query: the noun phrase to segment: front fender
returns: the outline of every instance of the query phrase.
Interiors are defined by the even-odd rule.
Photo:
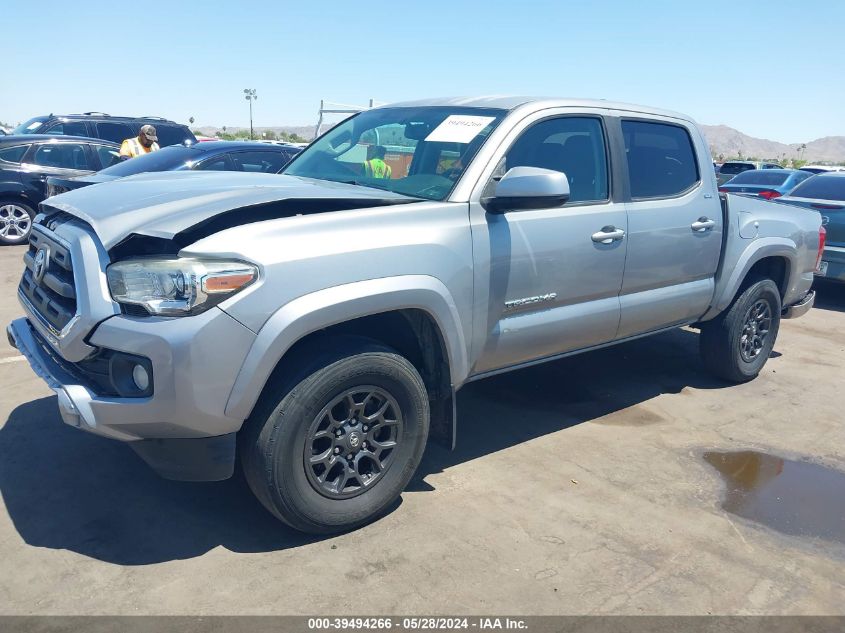
[[[779,237],[766,237],[739,243],[747,243],[746,247],[738,256],[734,264],[726,260],[722,266],[725,273],[717,282],[714,300],[711,307],[701,320],[706,321],[715,317],[726,309],[736,295],[748,273],[757,262],[768,257],[781,257],[787,259],[786,280],[787,294],[796,282],[795,276],[797,268],[796,263],[798,255],[797,245],[791,239]]]
[[[272,372],[286,352],[299,340],[311,333],[353,319],[389,311],[414,308],[424,310],[434,319],[441,331],[448,355],[453,382],[458,385],[466,378],[468,371],[467,349],[460,318],[455,302],[445,285],[436,278],[426,275],[404,275],[356,282],[328,288],[299,297],[283,306],[270,317],[258,333],[236,379],[225,409],[227,416],[244,419],[250,414]]]

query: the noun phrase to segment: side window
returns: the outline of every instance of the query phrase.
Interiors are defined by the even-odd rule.
[[[570,202],[600,201],[607,200],[609,187],[607,159],[603,129],[600,119],[591,117],[561,117],[540,122],[527,129],[508,151],[505,161],[506,170],[520,165],[538,167],[566,173],[570,186]]]
[[[283,165],[287,162],[286,155],[280,152],[266,151],[248,151],[232,153],[231,157],[237,169],[246,172],[252,172],[275,173],[279,171]]]
[[[18,146],[5,148],[0,150],[0,160],[11,163],[20,163],[29,146],[29,145]]]
[[[119,149],[103,145],[94,145],[93,148],[98,157],[101,169],[107,168],[120,162]]]
[[[699,180],[699,173],[692,142],[688,133],[683,127],[662,123],[622,120],[622,128],[625,144],[632,198],[670,197],[680,194],[694,186]]]
[[[81,121],[66,121],[64,122],[54,123],[43,131],[44,134],[77,136],[87,137],[88,135],[87,129],[85,123]]]
[[[118,143],[122,143],[122,141],[137,135],[127,124],[118,122],[96,122],[97,137],[101,139]]]
[[[32,163],[40,166],[56,168],[80,170],[91,170],[92,168],[89,163],[84,144],[68,143],[52,143],[39,146],[36,150],[33,156]]]
[[[192,169],[214,171],[232,171],[237,170],[229,159],[225,154],[220,156],[214,157],[198,163]]]
[[[162,124],[154,124],[159,145],[162,147],[184,143],[185,141],[189,139],[186,129],[178,126]]]

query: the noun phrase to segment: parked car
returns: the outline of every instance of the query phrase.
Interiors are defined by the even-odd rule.
[[[740,193],[770,199],[780,197],[787,194],[795,187],[806,179],[813,177],[811,173],[793,169],[770,169],[760,170],[756,169],[740,173],[719,187],[719,191],[725,193]]]
[[[748,170],[761,169],[781,169],[780,165],[776,163],[772,163],[749,161],[729,161],[722,164],[718,172],[717,181],[719,185],[723,184],[735,176]]]
[[[119,161],[119,144],[87,138],[32,135],[16,136],[0,136],[0,245],[22,244],[27,242],[38,204],[47,197],[47,179],[52,175],[69,177],[92,173]]]
[[[329,534],[377,519],[393,505],[420,463],[429,435],[453,447],[456,438],[455,392],[476,379],[686,325],[698,324],[704,366],[724,380],[743,383],[758,375],[772,351],[781,318],[799,317],[813,306],[812,276],[820,254],[821,216],[816,212],[718,191],[707,144],[697,125],[685,115],[609,101],[497,98],[431,100],[370,109],[352,116],[313,142],[279,174],[194,172],[143,174],[65,193],[43,202],[18,292],[25,314],[8,326],[9,339],[57,394],[62,420],[76,428],[125,442],[166,478],[215,481],[232,476],[238,449],[249,486],[272,514],[300,530]],[[390,177],[376,178],[362,163],[378,138],[390,138]]]
[[[14,134],[46,134],[96,138],[119,143],[128,138],[137,136],[142,125],[152,124],[156,129],[159,145],[163,147],[176,144],[195,143],[196,138],[187,126],[159,117],[124,117],[95,112],[90,112],[82,114],[37,116],[15,127]]]
[[[778,202],[801,206],[819,212],[822,217],[822,223],[827,232],[822,257],[816,275],[820,277],[845,283],[845,172],[833,172],[815,175],[797,187],[787,196],[780,198]]]
[[[187,146],[171,146],[152,153],[121,162],[96,173],[75,177],[53,177],[48,179],[48,195],[52,196],[85,186],[148,172],[200,170],[213,171],[234,171],[278,173],[289,160],[300,151],[296,148],[274,145],[260,145],[249,142],[214,141]]]
[[[825,173],[832,172],[838,172],[845,171],[845,166],[835,165],[806,165],[800,168],[802,171],[806,171],[815,174]]]

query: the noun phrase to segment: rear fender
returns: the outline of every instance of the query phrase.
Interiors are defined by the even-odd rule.
[[[701,320],[706,321],[715,317],[727,308],[740,289],[748,273],[756,263],[767,257],[781,257],[787,260],[786,280],[783,288],[787,297],[798,281],[796,261],[798,251],[795,243],[788,238],[766,237],[747,242],[748,245],[733,265],[726,261],[723,269],[730,272],[717,281],[716,289],[711,307]]]

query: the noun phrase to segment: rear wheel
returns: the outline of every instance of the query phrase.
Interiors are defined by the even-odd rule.
[[[276,516],[298,530],[315,533],[332,533],[354,528],[380,517],[398,497],[416,470],[424,450],[428,432],[429,416],[427,393],[421,378],[412,364],[393,350],[377,344],[360,342],[344,353],[326,352],[318,358],[311,370],[291,388],[286,389],[278,379],[271,382],[262,397],[263,403],[247,423],[241,444],[241,457],[249,485],[261,502]]]
[[[35,212],[30,206],[17,200],[0,200],[0,244],[7,245],[25,244],[29,237]]]
[[[781,300],[778,286],[770,279],[759,279],[748,284],[727,310],[711,321],[701,324],[700,349],[704,363],[713,374],[732,382],[746,382],[756,377],[764,366],[774,346],[779,328],[781,309]]]

